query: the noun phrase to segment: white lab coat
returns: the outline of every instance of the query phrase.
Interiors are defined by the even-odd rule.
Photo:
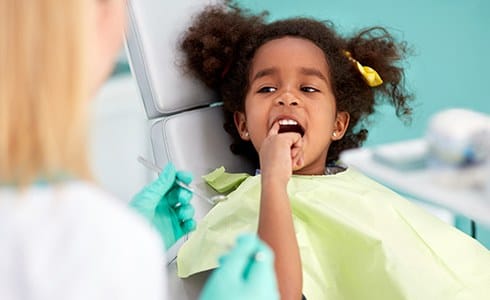
[[[127,299],[163,300],[166,293],[165,262],[164,250],[161,240],[144,219],[132,212],[121,203],[91,184],[82,182],[72,181],[57,186],[47,185],[32,186],[22,193],[12,187],[0,186],[0,300],[27,299],[44,299],[48,300],[66,299],[103,300],[114,299],[122,300]]]

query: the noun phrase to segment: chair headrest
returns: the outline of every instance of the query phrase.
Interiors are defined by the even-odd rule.
[[[154,0],[129,0],[128,5],[129,23],[126,38],[126,43],[131,67],[139,86],[148,118],[152,119],[216,102],[216,95],[199,81],[184,73],[180,65],[182,58],[178,49],[181,36],[191,24],[192,16],[208,5],[217,3],[217,0],[205,0],[201,1],[189,0],[170,1]]]

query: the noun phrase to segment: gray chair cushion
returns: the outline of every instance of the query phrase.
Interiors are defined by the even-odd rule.
[[[130,59],[130,65],[138,83],[149,119],[209,104],[216,101],[215,95],[201,83],[185,74],[180,67],[181,56],[178,51],[178,42],[186,28],[191,24],[192,16],[206,5],[218,1],[206,0],[197,1],[191,0],[168,1],[164,0],[130,0],[128,4],[129,22],[126,37],[126,44]]]

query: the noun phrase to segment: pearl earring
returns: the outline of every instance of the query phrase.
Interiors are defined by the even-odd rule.
[[[247,132],[245,132],[244,135],[244,137],[249,137],[249,133]]]
[[[337,133],[335,132],[332,133],[333,137],[337,137]]]

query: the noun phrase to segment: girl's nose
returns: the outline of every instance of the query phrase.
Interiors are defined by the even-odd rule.
[[[299,102],[298,98],[291,93],[289,92],[285,93],[284,93],[277,98],[277,103],[278,105],[291,106],[296,106],[300,103]]]

